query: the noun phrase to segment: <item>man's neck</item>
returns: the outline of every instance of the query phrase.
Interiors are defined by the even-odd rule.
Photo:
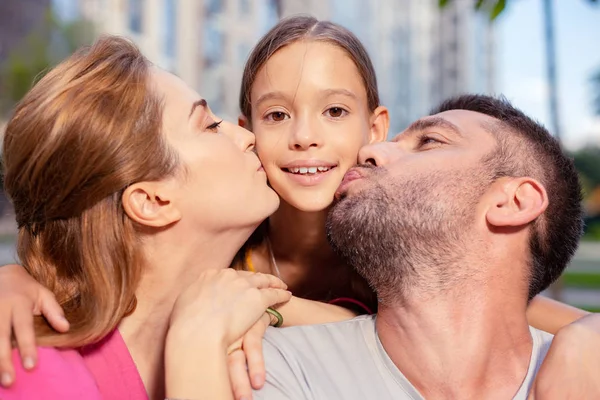
[[[480,280],[475,284],[466,282],[453,290],[445,290],[435,295],[419,296],[418,291],[412,291],[410,298],[404,298],[400,305],[380,305],[377,320],[377,331],[383,346],[390,358],[408,380],[428,399],[445,398],[512,398],[517,392],[527,374],[532,350],[532,340],[526,318],[526,296],[509,295],[516,290],[506,288],[515,282],[495,281],[493,285],[482,285]]]

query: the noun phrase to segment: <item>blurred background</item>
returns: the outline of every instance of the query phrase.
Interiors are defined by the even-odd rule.
[[[216,114],[235,121],[239,112],[237,102],[244,63],[257,40],[282,18],[301,13],[336,22],[352,30],[368,48],[377,71],[382,103],[391,110],[391,137],[446,98],[464,92],[503,94],[527,113],[544,123],[561,141],[574,158],[584,183],[586,215],[586,234],[574,261],[559,284],[546,293],[576,306],[600,312],[600,40],[600,2],[596,0],[0,0],[0,133],[14,105],[43,73],[81,45],[90,43],[103,32],[130,37],[153,63],[178,75],[208,100]],[[10,204],[0,192],[0,264],[13,262],[16,226]]]

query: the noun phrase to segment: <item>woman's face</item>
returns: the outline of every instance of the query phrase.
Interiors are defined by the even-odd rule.
[[[266,184],[266,175],[257,156],[254,152],[254,134],[234,124],[218,119],[211,111],[206,102],[180,79],[162,70],[153,69],[152,78],[156,90],[163,99],[163,129],[167,142],[178,154],[182,170],[167,183],[181,215],[181,223],[219,230],[254,225],[262,221],[275,211],[279,204],[278,195]]]
[[[384,140],[388,127],[383,133],[374,124],[376,115],[369,110],[365,86],[357,68],[345,51],[334,45],[325,42],[299,41],[285,47],[275,53],[259,71],[251,90],[252,117],[252,129],[256,137],[256,149],[266,171],[271,185],[284,201],[296,208],[305,211],[321,211],[330,206],[335,192],[347,170],[356,163],[359,149],[364,145],[376,140]]]

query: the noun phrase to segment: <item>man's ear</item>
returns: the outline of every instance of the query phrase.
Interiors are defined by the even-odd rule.
[[[383,106],[379,106],[373,111],[370,122],[371,123],[369,137],[369,144],[385,141],[389,130],[389,113],[387,108]]]
[[[169,195],[169,191],[157,182],[141,182],[129,186],[124,192],[122,196],[122,203],[125,211],[129,218],[142,225],[153,227],[164,227],[180,220],[181,216],[180,211],[171,200]]]
[[[547,193],[543,185],[535,179],[527,177],[521,177],[519,178],[503,178],[494,183],[491,192],[491,197],[492,203],[487,211],[486,216],[487,222],[493,226],[502,227],[516,227],[525,225],[533,221],[545,211],[548,205],[548,198]]]
[[[250,131],[252,130],[250,122],[247,117],[242,114],[241,113],[238,117],[238,125],[241,127],[246,129]]]

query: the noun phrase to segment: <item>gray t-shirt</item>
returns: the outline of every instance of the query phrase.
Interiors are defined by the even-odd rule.
[[[267,369],[267,380],[263,389],[254,392],[254,399],[281,400],[320,400],[409,399],[414,400],[423,398],[398,369],[386,353],[376,333],[375,316],[363,316],[343,322],[278,329],[269,329],[263,342],[265,362]],[[528,372],[523,384],[514,398],[525,400],[538,369],[551,343],[553,335],[529,327],[533,340],[533,347]]]

